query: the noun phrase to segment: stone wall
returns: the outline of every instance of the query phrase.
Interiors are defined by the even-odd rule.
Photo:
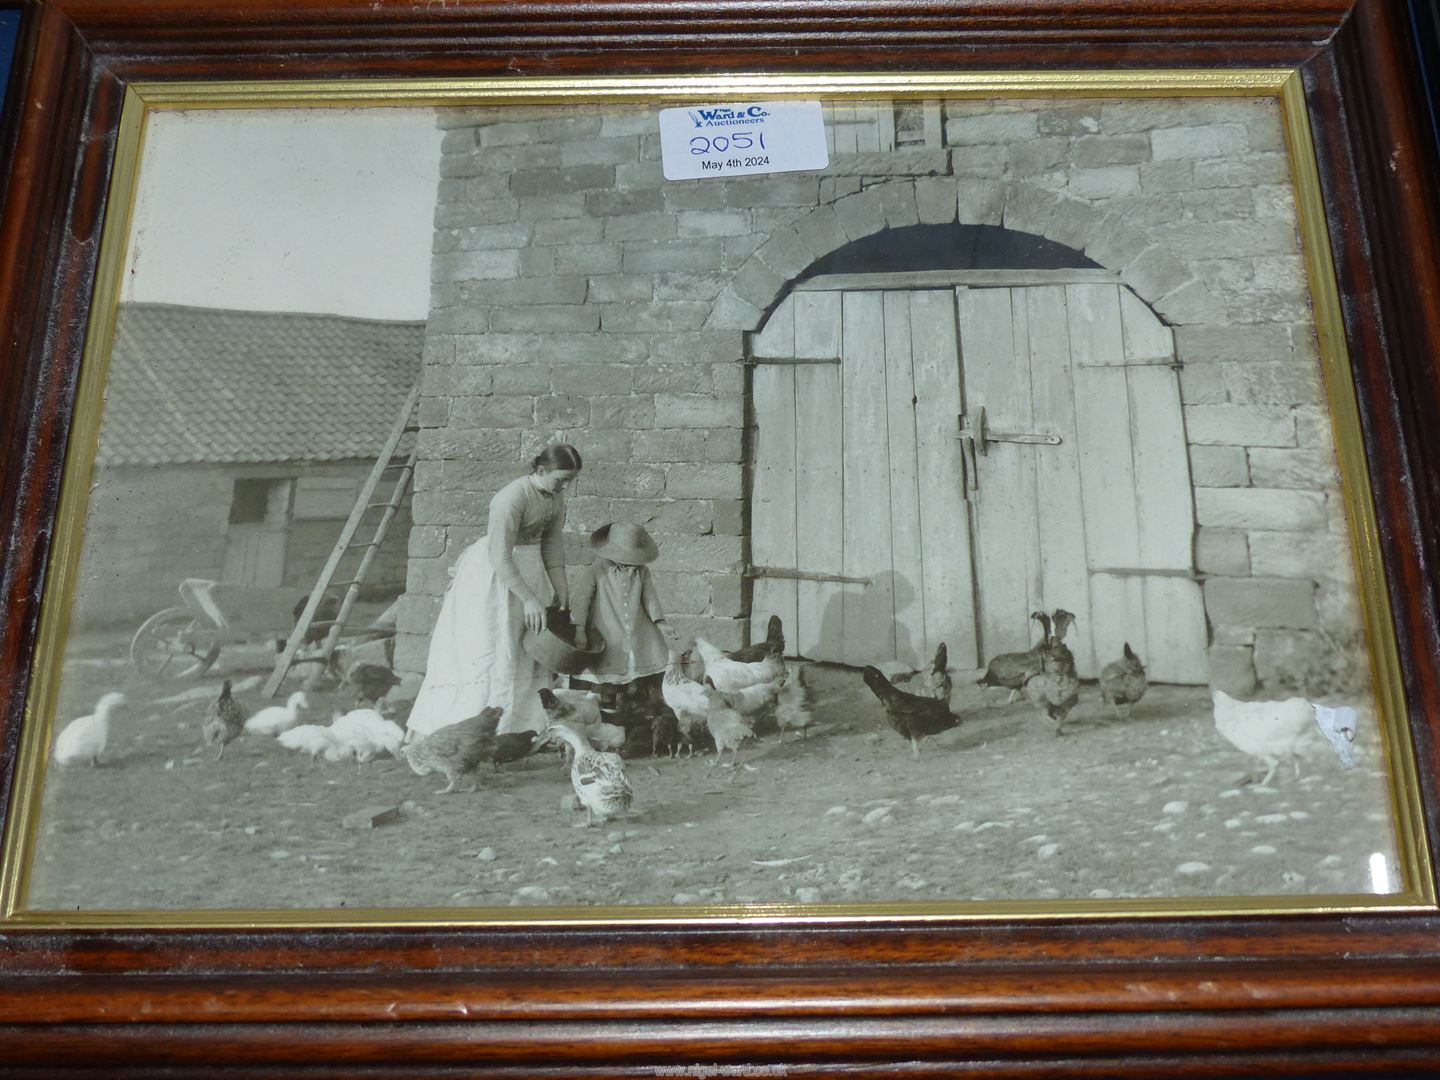
[[[1353,586],[1278,107],[1272,100],[884,103],[828,109],[833,164],[824,173],[679,183],[662,179],[654,111],[640,107],[446,110],[423,379],[422,452],[399,662],[418,669],[452,561],[483,530],[489,497],[541,446],[561,438],[580,446],[588,464],[570,502],[572,541],[611,518],[644,521],[663,545],[657,572],[665,597],[683,624],[734,643],[742,634],[744,340],[805,267],[847,243],[898,226],[953,222],[998,225],[1065,243],[1117,273],[1174,328],[1196,497],[1196,568],[1204,577],[1214,679],[1233,691],[1354,677],[1358,638]]]

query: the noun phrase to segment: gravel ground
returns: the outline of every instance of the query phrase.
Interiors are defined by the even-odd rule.
[[[961,728],[924,741],[919,759],[887,726],[882,709],[851,669],[816,666],[809,670],[816,720],[808,736],[746,743],[737,768],[717,767],[713,754],[628,763],[636,803],[630,816],[590,829],[572,808],[568,776],[548,753],[481,776],[478,792],[440,796],[441,781],[383,757],[367,765],[312,763],[269,739],[241,738],[218,760],[197,745],[205,700],[159,703],[187,686],[136,682],[113,645],[93,645],[67,665],[60,718],[87,713],[100,693],[120,687],[130,695],[129,717],[115,725],[104,766],[52,767],[46,782],[28,906],[39,909],[369,908],[912,902],[1294,895],[1370,892],[1373,852],[1394,858],[1384,765],[1372,723],[1361,732],[1355,769],[1345,772],[1317,730],[1302,755],[1300,777],[1285,767],[1266,789],[1244,781],[1261,773],[1215,733],[1204,688],[1156,686],[1126,721],[1111,715],[1088,685],[1064,738],[1031,705],[1004,705],[1005,693],[958,686],[952,705],[967,718]],[[255,680],[255,656],[234,649],[200,685],[212,695],[223,677]],[[341,820],[358,810],[400,807],[397,820],[371,829],[345,828]],[[310,719],[324,723],[340,697],[315,694]],[[252,688],[236,695],[251,709],[261,706]]]

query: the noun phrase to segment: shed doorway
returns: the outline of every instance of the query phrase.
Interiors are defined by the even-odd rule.
[[[1171,333],[1139,298],[1103,269],[953,271],[815,276],[800,282],[751,339],[753,417],[751,512],[752,636],[761,638],[770,613],[784,618],[792,650],[806,657],[858,665],[893,660],[918,667],[944,640],[954,668],[978,667],[996,653],[1027,649],[1038,632],[1029,612],[1064,607],[1078,616],[1068,642],[1082,677],[1093,677],[1130,642],[1156,682],[1204,683],[1208,677],[1207,632],[1200,587],[1192,570],[1193,501]]]

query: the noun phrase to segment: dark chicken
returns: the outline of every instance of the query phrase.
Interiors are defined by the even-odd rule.
[[[908,693],[893,686],[881,671],[868,665],[862,673],[866,684],[884,705],[890,725],[898,733],[910,741],[914,756],[918,758],[919,739],[956,727],[962,719],[950,711],[948,702]]]

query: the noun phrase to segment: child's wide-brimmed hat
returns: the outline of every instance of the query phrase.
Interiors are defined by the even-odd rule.
[[[616,522],[602,526],[591,534],[590,545],[597,554],[614,562],[632,565],[643,565],[654,561],[659,555],[658,546],[645,529],[640,525],[622,522]]]

